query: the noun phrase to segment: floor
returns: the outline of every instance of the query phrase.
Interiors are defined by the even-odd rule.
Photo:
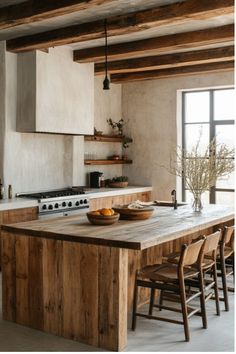
[[[221,307],[222,311],[220,317],[215,315],[214,301],[210,300],[207,304],[208,314],[208,330],[201,329],[201,318],[197,316],[193,316],[190,321],[190,327],[191,341],[187,343],[184,340],[183,327],[175,324],[160,322],[138,318],[137,323],[137,328],[135,332],[128,330],[128,344],[125,351],[130,352],[234,352],[234,294],[230,292],[230,312],[224,312],[223,302],[221,302]],[[61,351],[91,352],[102,351],[99,349],[70,340],[65,339],[21,326],[14,323],[8,322],[2,320],[2,314],[0,309],[0,351]]]

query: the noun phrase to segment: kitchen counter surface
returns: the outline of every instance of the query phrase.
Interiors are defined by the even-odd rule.
[[[34,199],[22,198],[14,198],[10,199],[6,199],[0,200],[0,211],[3,211],[16,209],[32,207],[37,207],[38,205],[38,201]]]
[[[183,237],[192,233],[197,232],[221,223],[234,219],[234,211],[232,207],[211,204],[205,206],[201,213],[193,212],[192,208],[188,205],[179,207],[176,211],[169,207],[155,207],[153,216],[149,220],[135,221],[119,220],[117,223],[109,226],[94,226],[89,223],[85,214],[61,218],[37,220],[34,221],[2,226],[3,230],[15,233],[46,238],[91,244],[131,249],[141,250]]]
[[[123,195],[127,194],[144,192],[153,190],[152,189],[152,187],[134,186],[128,186],[130,187],[122,188],[109,188],[89,189],[89,187],[86,191],[86,196],[92,199],[113,196]],[[39,202],[35,199],[23,198],[14,198],[12,199],[6,199],[0,200],[0,211],[10,210],[31,207],[37,207]]]

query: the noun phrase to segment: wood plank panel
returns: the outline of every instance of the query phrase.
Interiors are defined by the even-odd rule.
[[[3,284],[2,291],[2,309],[3,319],[6,320],[16,322],[16,275],[15,252],[15,236],[5,232],[2,232],[1,243],[2,241],[2,286]]]
[[[98,305],[99,317],[99,347],[109,348],[111,350],[123,350],[127,341],[127,281],[128,259],[128,251],[119,249],[103,247],[99,247],[99,301]]]
[[[38,215],[37,211],[37,207],[34,207],[30,208],[23,208],[10,210],[4,211],[0,211],[0,270],[1,268],[1,225],[4,224],[9,224],[19,222],[28,221],[37,219]]]
[[[139,193],[135,193],[124,195],[108,197],[90,199],[90,211],[95,210],[103,208],[111,208],[115,205],[118,204],[122,205],[124,204],[128,204],[136,200],[145,201],[151,201],[151,192],[143,192]]]
[[[81,284],[80,293],[80,309],[83,309],[80,313],[80,341],[96,346],[98,345],[98,301],[99,297],[98,292],[98,247],[89,245],[80,245],[80,280]]]
[[[208,45],[215,44],[226,43],[233,44],[234,40],[234,24],[218,27],[195,31],[174,34],[142,40],[132,41],[124,43],[109,45],[108,48],[108,60],[129,59],[127,58],[138,57],[149,55],[156,55],[164,52],[175,51],[183,49],[186,50]],[[81,62],[104,62],[104,46],[99,47],[88,48],[74,51],[74,61]]]
[[[201,0],[187,0],[183,2],[166,5],[125,15],[110,17],[107,20],[108,36],[118,36],[144,30],[169,24],[182,24],[188,22],[193,19],[198,20],[207,19],[225,14],[232,14],[234,11],[234,0],[219,0],[215,1]],[[14,52],[26,51],[51,47],[72,43],[92,40],[100,38],[104,38],[104,20],[98,20],[98,21],[70,26],[28,36],[20,37],[13,39],[7,41],[7,49]]]
[[[16,265],[16,322],[23,325],[29,326],[30,321],[29,320],[29,290],[28,292],[29,286],[29,237],[21,235],[23,236],[17,237],[15,243]]]
[[[230,61],[234,60],[234,46],[229,46],[225,47],[203,50],[197,50],[189,52],[177,53],[165,55],[138,58],[134,59],[125,60],[117,61],[113,61],[109,63],[109,74],[118,73],[125,73],[152,70],[162,69],[192,65],[202,64],[206,63],[221,62]],[[105,67],[104,63],[96,63],[95,66],[95,72],[97,75],[104,74]]]
[[[43,242],[43,251],[42,255],[43,261],[42,267],[43,277],[43,324],[44,331],[58,335],[63,335],[63,273],[62,269],[63,263],[63,258],[62,241],[50,240],[45,239]]]
[[[170,77],[177,77],[189,75],[193,75],[205,73],[222,72],[226,71],[230,71],[234,69],[234,61],[228,61],[228,62],[193,65],[191,66],[171,68],[169,69],[154,70],[138,72],[119,74],[111,74],[111,82],[114,83],[130,82],[146,80],[160,79]]]
[[[30,237],[29,240],[29,290],[28,288],[29,294],[29,315],[30,327],[40,330],[44,330],[44,315],[43,292],[43,256],[42,258],[43,252],[43,239],[38,237]]]
[[[8,6],[1,8],[0,17],[0,30],[34,22],[42,21],[48,19],[72,13],[78,11],[86,10],[92,7],[97,6],[114,1],[115,0],[59,0],[61,1],[50,0],[44,1],[33,0],[27,1],[14,5]]]

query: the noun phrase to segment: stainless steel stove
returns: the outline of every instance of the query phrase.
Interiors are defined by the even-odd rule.
[[[47,191],[38,192],[32,193],[23,193],[17,194],[17,197],[21,197],[34,199],[38,200],[39,217],[50,216],[66,216],[79,213],[84,211],[89,208],[89,198],[85,194],[84,188],[69,188]]]

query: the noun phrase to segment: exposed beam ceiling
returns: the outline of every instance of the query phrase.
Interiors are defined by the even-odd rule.
[[[108,18],[108,36],[118,36],[169,24],[185,23],[191,20],[205,20],[225,14],[231,14],[234,10],[234,0],[216,0],[212,1],[206,0],[187,0],[185,1],[163,6],[130,14]],[[7,41],[7,49],[13,52],[19,52],[50,47],[83,41],[88,41],[104,37],[104,22],[100,20],[98,21],[76,25],[36,34],[13,39]]]
[[[143,80],[161,79],[162,78],[190,75],[208,73],[227,71],[233,70],[234,66],[234,61],[230,61],[228,62],[219,63],[203,64],[190,66],[165,69],[160,70],[146,71],[130,73],[116,74],[111,74],[111,83],[119,83],[136,81]]]
[[[29,23],[41,21],[52,18],[72,13],[78,11],[89,9],[89,8],[111,2],[112,0],[63,0],[59,1],[51,0],[43,1],[33,0],[29,0],[31,1],[26,1],[19,4],[4,7],[0,9],[0,30]]]
[[[228,25],[220,27],[197,31],[182,33],[141,40],[133,42],[123,43],[108,46],[108,60],[124,59],[141,56],[157,54],[165,51],[166,52],[181,49],[189,49],[211,44],[231,42],[234,41],[234,25]],[[100,62],[104,60],[104,47],[97,47],[74,51],[74,61],[81,62]]]
[[[170,54],[158,56],[145,57],[126,60],[116,61],[110,62],[108,68],[110,74],[117,73],[136,72],[141,71],[161,69],[184,66],[194,65],[206,63],[219,62],[232,61],[234,58],[234,46],[227,46],[229,47],[216,48],[204,50],[199,50],[188,52]],[[105,68],[104,63],[95,64],[95,73],[99,75],[100,74],[104,74]]]

